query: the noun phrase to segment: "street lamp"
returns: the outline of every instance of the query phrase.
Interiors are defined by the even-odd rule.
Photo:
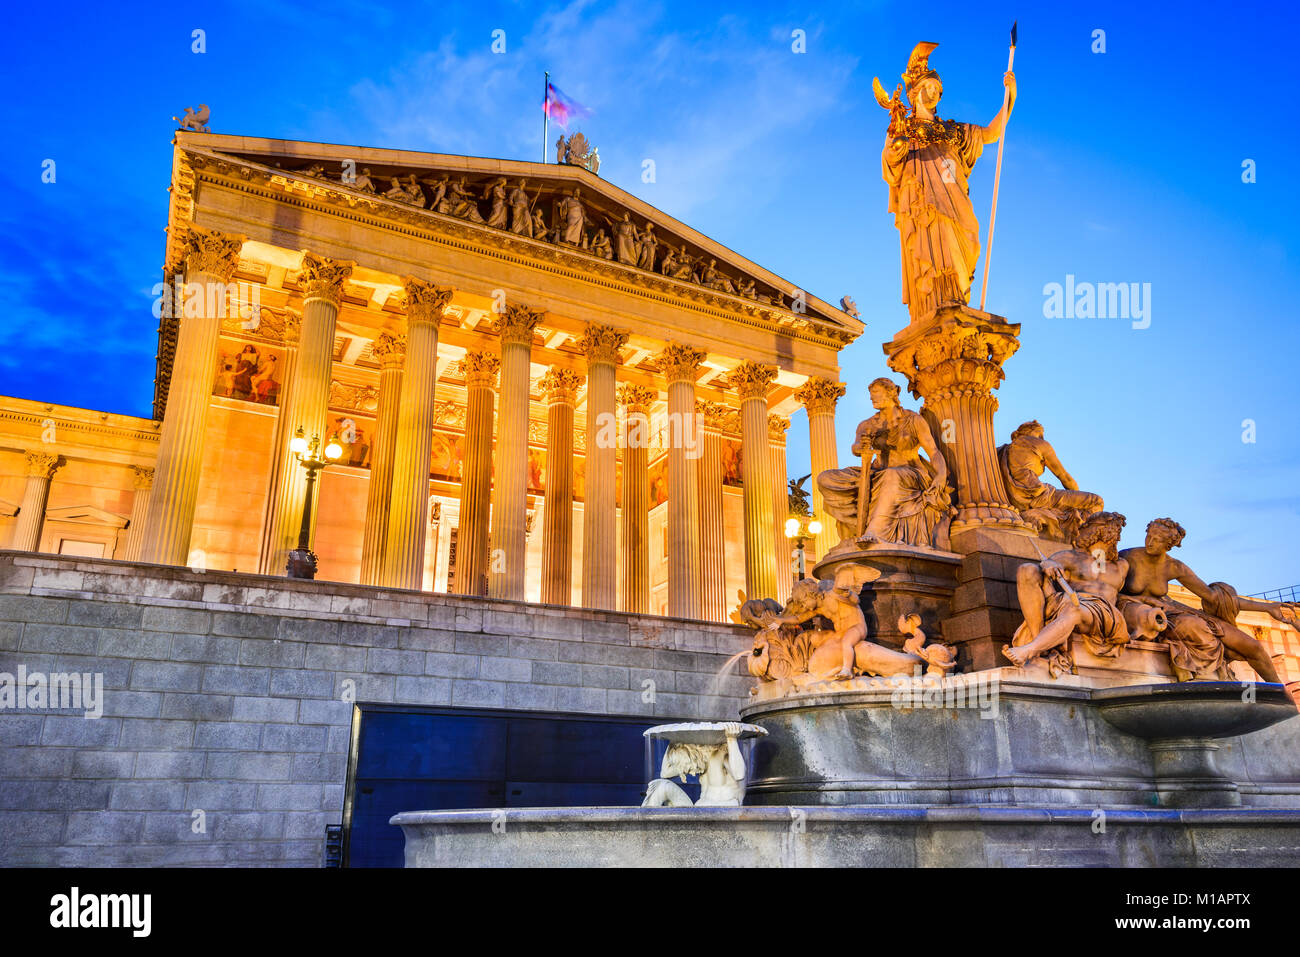
[[[791,516],[787,521],[784,528],[785,537],[795,541],[796,549],[791,557],[797,559],[798,580],[805,580],[805,547],[806,539],[817,535],[823,530],[820,522],[808,516]]]
[[[335,435],[331,435],[322,455],[318,434],[313,436],[309,444],[303,429],[300,425],[290,443],[290,449],[306,472],[306,493],[298,543],[298,547],[289,552],[287,566],[288,578],[314,579],[317,569],[317,558],[310,548],[311,532],[311,521],[316,475],[320,470],[341,457],[343,451]]]

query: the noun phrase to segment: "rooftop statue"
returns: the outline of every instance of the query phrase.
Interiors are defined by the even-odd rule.
[[[998,142],[1016,99],[1015,76],[1009,71],[1003,76],[1008,95],[1005,106],[987,126],[940,119],[935,112],[944,89],[938,74],[927,62],[937,43],[921,42],[914,47],[900,85],[889,98],[877,78],[872,87],[878,103],[890,113],[882,161],[883,178],[889,185],[889,209],[901,236],[902,296],[914,323],[945,304],[967,305],[980,248],[979,227],[969,195],[968,178],[985,145]]]
[[[203,133],[208,133],[210,128],[206,125],[210,115],[210,110],[206,104],[201,104],[197,111],[189,107],[185,108],[183,117],[173,117],[173,121],[178,121],[180,129]]]

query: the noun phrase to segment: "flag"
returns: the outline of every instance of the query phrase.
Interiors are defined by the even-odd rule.
[[[546,86],[546,97],[543,108],[548,117],[555,122],[562,128],[567,130],[570,121],[590,116],[592,111],[564,94],[553,84],[548,82]]]

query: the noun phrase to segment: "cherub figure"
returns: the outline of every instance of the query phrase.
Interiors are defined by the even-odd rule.
[[[782,625],[799,625],[819,615],[829,619],[840,648],[840,670],[831,678],[846,679],[853,677],[856,646],[867,639],[867,627],[860,603],[860,587],[855,588],[852,569],[846,565],[837,572],[832,587],[824,590],[814,581],[806,580],[811,587],[799,588],[804,582],[797,583],[784,614],[774,617],[767,627],[776,630]]]
[[[650,782],[642,807],[739,806],[743,803],[746,766],[737,741],[742,729],[739,723],[730,722],[724,725],[725,743],[713,745],[674,743],[668,748],[661,766],[661,777]],[[693,802],[682,788],[670,779],[677,776],[685,784],[688,775],[698,775],[701,791],[699,799]]]

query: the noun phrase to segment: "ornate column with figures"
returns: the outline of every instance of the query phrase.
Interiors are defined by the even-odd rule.
[[[491,554],[488,567],[489,595],[496,598],[523,601],[525,596],[527,519],[528,437],[531,353],[535,328],[542,318],[543,312],[521,304],[506,304],[499,322],[501,361],[498,436],[492,504]]]
[[[336,321],[344,287],[355,264],[304,252],[300,276],[304,297],[298,349],[292,377],[284,391],[279,415],[285,424],[284,437],[290,439],[300,427],[308,439],[319,435],[322,446],[327,440],[328,405],[333,363]],[[299,468],[286,440],[274,453],[279,460],[279,479],[268,510],[269,522],[262,546],[260,570],[264,574],[284,574],[288,554],[297,544],[306,497],[306,472]]]
[[[1033,528],[1022,520],[1010,500],[998,462],[992,417],[999,404],[993,393],[1004,376],[1001,364],[1017,350],[1019,325],[963,305],[944,306],[922,321],[913,322],[883,346],[890,368],[906,376],[912,394],[923,401],[921,411],[946,459],[956,491],[956,512],[949,532],[953,536],[982,527],[1032,535]]]
[[[423,586],[426,536],[428,532],[429,496],[439,323],[454,291],[410,276],[404,278],[407,319],[407,338],[392,470],[392,484],[383,577],[385,585],[419,591]]]
[[[134,493],[131,513],[128,525],[127,537],[123,551],[123,558],[128,561],[138,561],[147,513],[149,496],[153,483],[155,471],[153,467],[141,466],[132,466]]]
[[[786,451],[786,434],[790,425],[790,419],[769,412],[768,422],[773,474],[772,485],[773,501],[774,549],[777,593],[774,597],[783,604],[788,600],[793,579],[789,555],[791,544],[784,534],[784,523],[789,516],[788,469]]]
[[[637,614],[650,614],[649,541],[649,493],[648,452],[651,436],[649,414],[658,394],[645,385],[625,384],[619,388],[618,397],[625,410],[624,423],[624,461],[622,490],[624,611]]]
[[[183,241],[182,252],[187,302],[174,304],[179,313],[179,328],[155,466],[155,481],[149,493],[149,502],[139,549],[140,561],[183,566],[188,560],[199,482],[220,327],[226,300],[226,287],[236,268],[245,237],[190,226]]]
[[[659,355],[658,362],[667,382],[668,406],[668,426],[665,440],[668,447],[668,615],[698,619],[702,612],[700,596],[701,553],[700,512],[698,468],[700,434],[696,419],[695,384],[706,352],[693,347],[671,343]]]
[[[462,361],[467,390],[465,441],[457,547],[455,590],[463,595],[487,596],[492,463],[496,391],[500,361],[497,356],[483,350],[469,350]]]
[[[54,451],[33,450],[25,452],[26,480],[10,548],[20,551],[34,551],[38,549],[44,522],[51,481],[54,473],[62,464],[60,455]]]
[[[383,583],[383,572],[388,536],[388,528],[403,379],[403,369],[407,337],[383,333],[374,340],[371,353],[380,363],[379,390],[377,418],[372,450],[360,574],[361,585],[379,585]]]
[[[743,500],[745,527],[746,594],[748,598],[775,598],[777,594],[773,481],[773,466],[768,424],[767,389],[778,373],[777,367],[746,361],[731,372],[730,379],[741,395],[742,465]]]
[[[586,409],[586,467],[583,512],[583,556],[582,603],[584,607],[614,610],[617,603],[616,399],[616,368],[621,359],[620,352],[629,339],[629,333],[606,326],[589,324],[577,345],[586,357],[588,374]]]
[[[552,368],[542,377],[541,384],[547,403],[547,451],[543,517],[543,557],[541,587],[541,601],[550,604],[570,605],[572,599],[574,411],[577,393],[584,381],[583,375],[569,369]]]
[[[839,542],[835,524],[825,512],[821,488],[817,483],[817,476],[823,471],[839,468],[835,428],[835,413],[837,401],[846,393],[845,385],[820,378],[810,378],[794,393],[795,397],[806,409],[809,424],[812,503],[813,517],[822,524],[822,530],[816,537],[816,555],[821,559]]]
[[[728,621],[725,570],[725,524],[723,491],[722,432],[727,419],[735,413],[724,404],[700,401],[696,407],[702,427],[701,442],[702,446],[698,469],[701,567],[700,580],[701,616],[704,620],[721,622]]]

